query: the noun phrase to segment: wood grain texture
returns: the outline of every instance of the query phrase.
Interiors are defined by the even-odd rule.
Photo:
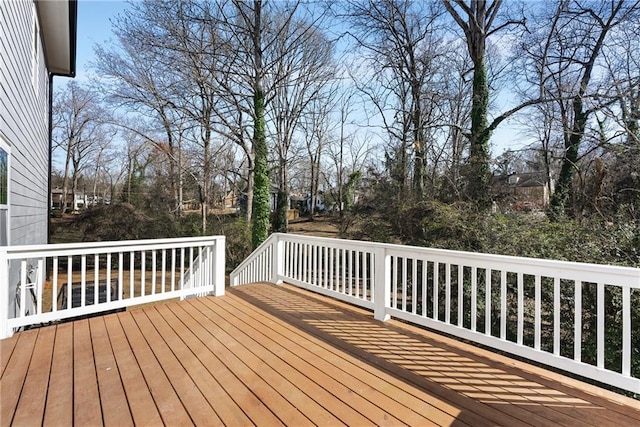
[[[257,284],[228,289],[226,295],[146,306],[141,309],[22,332],[0,343],[2,366],[0,405],[0,425],[223,425],[236,426],[371,425],[464,426],[503,425],[640,425],[640,406],[639,402],[552,372],[399,322],[376,322],[367,311],[289,286]]]

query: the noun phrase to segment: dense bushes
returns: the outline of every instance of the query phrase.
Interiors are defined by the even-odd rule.
[[[98,206],[87,210],[79,215],[74,225],[81,229],[84,241],[109,241],[172,237],[176,236],[175,225],[173,221],[167,221],[163,218],[155,218],[127,203]]]
[[[550,220],[544,213],[481,213],[468,203],[447,204],[431,201],[396,206],[394,215],[389,208],[378,205],[377,209],[359,210],[359,231],[350,236],[355,238],[440,248],[498,254],[593,263],[640,267],[640,223],[637,218],[626,214],[609,221],[596,217],[580,221],[569,219]],[[606,286],[604,313],[606,330],[605,367],[620,372],[622,364],[622,293],[619,287]],[[582,362],[596,364],[597,322],[597,306],[602,303],[597,296],[597,284],[581,283],[582,306],[585,314],[582,319]],[[573,315],[574,299],[573,283],[567,282],[561,290],[561,328],[560,354],[572,358],[574,349]],[[543,280],[542,299],[543,334],[551,334],[553,314],[553,286]],[[531,346],[534,314],[532,303],[533,279],[529,275],[524,282],[525,301],[525,323],[529,326],[524,338]],[[635,332],[640,321],[640,292],[631,291],[631,316],[633,325],[632,348],[640,349],[640,333]],[[506,336],[514,341],[517,332],[514,312],[508,312]],[[640,357],[635,349],[631,366],[632,375],[640,377]],[[499,330],[500,312],[494,309],[491,319],[493,331]],[[515,298],[517,291],[515,283],[509,282],[507,286],[507,298]],[[492,281],[495,290],[500,286],[499,277],[494,275]],[[492,307],[499,307],[498,294],[494,293]],[[470,285],[466,283],[464,298],[470,299]],[[479,330],[484,330],[484,317],[478,318]],[[464,321],[468,328],[471,321],[467,310]],[[478,305],[484,306],[483,295],[480,291]],[[445,312],[444,299],[439,306],[441,315]],[[427,308],[433,305],[428,294]],[[446,291],[442,282],[440,296]]]
[[[393,214],[379,210],[359,210],[359,229],[351,233],[349,237],[366,240],[392,242],[420,246],[519,256],[617,265],[640,266],[640,224],[635,220],[625,217],[613,222],[606,222],[599,218],[579,221],[569,219],[551,220],[542,213],[497,213],[491,214],[481,213],[468,204],[445,204],[433,201],[398,206]]]
[[[550,221],[544,215],[526,214],[512,214],[510,215],[495,215],[487,218],[483,225],[483,252],[571,261],[633,266],[640,266],[640,248],[637,236],[639,229],[635,222],[608,223],[597,219],[580,222],[570,220]]]
[[[226,216],[217,216],[213,218],[208,222],[210,229],[210,234],[215,235],[222,235],[226,236],[226,260],[227,270],[230,271],[242,262],[252,251],[251,244],[251,233],[249,227],[243,218],[228,215]]]
[[[74,221],[64,227],[56,227],[56,236],[54,236],[57,241],[70,241],[65,238],[65,234],[79,231],[83,241],[110,241],[185,237],[202,235],[201,228],[201,219],[199,214],[187,214],[181,217],[177,217],[166,211],[141,210],[128,203],[117,204],[92,207],[78,216]],[[250,233],[245,221],[234,215],[209,215],[207,235],[226,235],[226,247],[227,267],[232,268],[241,262],[250,252]]]

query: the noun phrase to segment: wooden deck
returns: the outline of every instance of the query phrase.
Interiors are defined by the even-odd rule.
[[[288,286],[260,284],[228,289],[225,297],[208,297],[145,307],[136,310],[21,332],[1,342],[0,425],[177,425],[294,425],[417,425],[537,425],[640,425],[640,402],[395,321],[381,323],[372,319],[371,313]]]

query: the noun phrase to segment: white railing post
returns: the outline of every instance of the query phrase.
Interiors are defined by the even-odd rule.
[[[225,270],[226,266],[225,249],[225,236],[216,238],[214,247],[213,268],[214,292],[215,297],[224,295],[225,289]]]
[[[382,321],[386,321],[390,319],[390,315],[387,313],[387,309],[390,305],[389,301],[391,290],[390,272],[391,270],[391,259],[384,247],[378,247],[373,251],[374,259],[374,302],[375,306],[374,311],[374,319]]]
[[[283,265],[284,267],[284,242],[280,238],[279,234],[272,234],[274,240],[272,248],[272,273],[271,282],[277,284],[283,284],[283,279],[282,279],[284,272]]]
[[[12,330],[9,330],[8,326],[9,308],[9,277],[7,253],[5,248],[0,248],[0,339],[9,338],[12,334]]]

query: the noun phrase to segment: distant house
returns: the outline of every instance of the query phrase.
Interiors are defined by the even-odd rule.
[[[65,198],[63,189],[56,188],[51,191],[51,208],[54,210],[61,210],[65,205],[70,211],[76,212],[98,203],[97,197],[88,198],[85,194],[76,193],[75,195],[71,193],[67,193]]]
[[[235,190],[234,190],[227,192],[227,194],[221,198],[220,203],[220,207],[224,209],[228,209],[237,207],[239,202],[239,199],[237,194]]]
[[[50,179],[51,160],[50,121],[53,76],[73,77],[75,73],[77,5],[76,0],[40,1],[12,1],[0,0],[0,37],[2,49],[0,58],[0,246],[43,244],[48,243]],[[9,283],[10,316],[14,313],[17,301],[15,285],[20,283],[18,265],[10,264],[9,269],[9,278],[2,283]]]
[[[308,214],[311,210],[311,204],[312,202],[310,194],[303,195],[299,194],[292,194],[290,197],[290,209],[296,210],[303,214]],[[323,212],[327,209],[323,201],[323,193],[322,193],[316,195],[315,204],[315,212]]]
[[[520,211],[543,210],[549,206],[550,198],[550,193],[553,189],[553,181],[550,182],[546,172],[528,172],[524,173],[516,173],[494,177],[493,185],[494,199],[507,205],[512,209]]]
[[[277,209],[277,200],[279,189],[275,184],[271,184],[269,193],[270,207],[270,211],[273,212]],[[245,188],[238,197],[237,202],[241,209],[245,210],[247,207],[247,198],[248,188]]]

